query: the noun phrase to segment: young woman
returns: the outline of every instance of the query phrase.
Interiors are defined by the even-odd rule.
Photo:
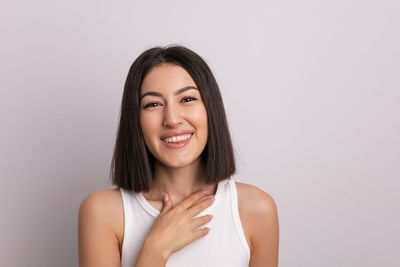
[[[206,62],[194,52],[182,46],[154,47],[143,52],[131,66],[124,88],[117,138],[111,168],[112,183],[118,188],[91,193],[82,201],[79,211],[79,261],[81,267],[102,266],[144,267],[173,266],[191,267],[204,266],[233,267],[237,266],[266,267],[278,266],[278,254],[279,232],[277,210],[273,199],[265,192],[255,186],[234,181],[231,177],[236,171],[233,149],[221,95],[216,81]]]

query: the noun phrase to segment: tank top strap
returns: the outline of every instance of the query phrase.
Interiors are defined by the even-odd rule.
[[[244,231],[243,225],[242,225],[239,213],[238,200],[238,195],[235,180],[229,180],[228,184],[229,186],[230,192],[230,196],[232,212],[233,219],[237,233],[238,237],[239,238],[248,258],[250,259],[250,249],[245,236]]]

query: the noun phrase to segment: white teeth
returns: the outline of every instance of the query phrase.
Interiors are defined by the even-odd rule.
[[[190,138],[192,134],[186,134],[184,135],[176,136],[168,138],[162,139],[164,141],[168,143],[178,142],[189,139]]]

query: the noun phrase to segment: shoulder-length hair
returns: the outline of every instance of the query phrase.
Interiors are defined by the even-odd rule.
[[[154,157],[146,147],[140,125],[139,112],[139,100],[142,81],[151,68],[163,63],[169,63],[181,66],[189,73],[196,84],[202,97],[208,117],[208,137],[206,145],[201,155],[206,182],[208,184],[228,179],[236,172],[234,153],[221,94],[215,78],[206,62],[197,54],[188,48],[178,45],[173,46],[153,47],[141,53],[131,66],[125,83],[120,113],[118,129],[110,171],[110,178],[112,185],[136,192],[148,192],[152,186],[154,171]]]

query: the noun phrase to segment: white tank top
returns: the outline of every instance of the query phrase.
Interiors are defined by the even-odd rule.
[[[206,235],[190,243],[181,249],[171,254],[166,263],[165,267],[219,267],[223,266],[236,267],[248,266],[250,258],[250,249],[246,240],[239,215],[237,192],[235,181],[231,179],[226,179],[218,183],[214,202],[208,207],[194,217],[195,218],[205,215],[210,214],[214,216],[211,221],[195,229],[210,227],[211,231]],[[135,263],[144,241],[152,225],[160,213],[160,211],[153,207],[144,197],[142,193],[137,193],[120,188],[123,202],[124,212],[124,235],[122,249],[121,267],[133,267]]]

